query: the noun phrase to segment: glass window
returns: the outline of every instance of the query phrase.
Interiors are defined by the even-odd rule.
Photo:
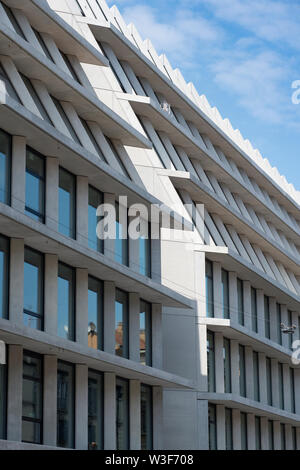
[[[222,298],[223,314],[223,318],[229,318],[229,280],[228,273],[226,270],[222,269],[221,279],[222,283]]]
[[[127,358],[129,357],[129,323],[128,300],[128,295],[127,293],[117,289],[116,291],[115,312],[115,354],[122,357]]]
[[[209,436],[209,450],[217,450],[217,435],[216,414],[216,406],[212,404],[209,404],[208,406]]]
[[[153,408],[152,387],[141,383],[141,450],[153,450]]]
[[[254,332],[258,332],[258,327],[257,308],[257,294],[256,289],[252,288],[251,289],[251,311],[252,325],[252,329]]]
[[[207,317],[211,318],[214,317],[214,305],[213,284],[213,266],[211,261],[207,260],[206,261],[205,265],[206,273],[205,271],[206,281],[206,309]]]
[[[293,324],[292,315],[292,311],[288,310],[288,325],[290,328]],[[289,346],[290,350],[294,351],[293,350],[292,346],[293,342],[293,335],[291,334],[288,335],[289,342]]]
[[[36,251],[35,251],[25,246],[24,259],[24,301],[23,316],[24,324],[29,327],[40,330],[43,330],[44,306],[44,256]]]
[[[8,319],[8,301],[9,279],[9,241],[7,238],[0,235],[0,318]]]
[[[265,337],[269,339],[270,339],[270,316],[269,301],[269,297],[265,296],[264,297],[264,314],[265,332]]]
[[[243,285],[243,281],[239,279],[237,279],[237,290],[238,310],[238,320],[240,325],[244,326],[244,298]]]
[[[45,159],[39,154],[31,149],[27,148],[26,155],[26,201],[25,208],[27,215],[44,224],[45,212]]]
[[[120,378],[116,378],[116,430],[117,450],[129,450],[129,383],[127,380]]]
[[[7,372],[6,365],[4,365],[0,364],[0,439],[5,439],[6,437],[6,404],[7,384]]]
[[[52,98],[54,105],[55,103],[56,108],[62,119],[65,125],[69,132],[71,137],[77,144],[81,145],[81,143],[67,115],[64,110],[62,105],[59,100],[58,100],[52,96],[50,97]]]
[[[73,365],[58,360],[57,383],[57,446],[65,448],[74,448],[75,434],[75,421],[74,417],[75,407],[75,374]]]
[[[75,270],[65,264],[59,263],[58,268],[58,336],[71,340],[75,341]]]
[[[281,450],[286,450],[286,437],[285,428],[285,424],[281,423],[280,425],[280,429],[281,445]]]
[[[214,333],[209,331],[207,331],[207,366],[208,392],[215,392],[215,357],[214,338]]]
[[[239,345],[239,375],[240,391],[240,395],[244,397],[246,397],[246,383],[245,364],[245,347],[241,345]]]
[[[254,351],[253,354],[253,369],[254,389],[254,400],[259,401],[260,401],[260,389],[259,370],[259,357],[258,353]]]
[[[224,338],[223,348],[224,368],[224,377],[225,393],[231,393],[231,357],[230,344],[230,340],[226,338]]]
[[[283,373],[283,365],[282,363],[278,363],[278,371],[279,389],[279,405],[280,409],[284,410],[284,392]]]
[[[140,305],[140,333],[139,337],[140,343],[140,360],[141,364],[151,366],[152,364],[152,307],[150,303],[141,300]]]
[[[273,405],[272,386],[272,366],[271,359],[267,357],[266,360],[266,371],[267,389],[267,401],[268,405],[272,406]]]
[[[60,168],[59,171],[59,232],[67,236],[75,239],[76,231],[76,181],[75,176],[62,168]]]
[[[127,234],[128,234],[128,228],[127,209],[121,207],[117,202],[116,204],[116,228],[115,251],[115,260],[120,263],[128,266],[129,260],[129,242]],[[123,213],[125,210],[126,212],[125,216],[121,217],[121,212]]]
[[[256,416],[255,417],[255,436],[256,450],[261,450],[261,422],[260,417]]]
[[[140,236],[139,241],[139,268],[140,273],[144,275],[144,276],[151,277],[151,238],[150,240],[151,231],[149,231],[149,233],[148,237],[146,237]]]
[[[233,450],[233,439],[232,420],[232,410],[228,408],[225,408],[225,422],[226,442],[226,450]]]
[[[97,215],[97,210],[99,206],[103,204],[103,193],[89,185],[89,191],[88,214],[88,243],[90,248],[104,254],[104,240],[101,240],[97,235],[97,225],[101,219]]]
[[[98,372],[89,370],[88,377],[88,442],[90,450],[98,450],[103,449],[104,439],[103,427],[104,421],[104,396],[103,375]]]
[[[42,442],[42,427],[43,405],[43,375],[42,358],[35,354],[24,352],[23,363],[22,412],[22,441],[30,443],[41,444]]]
[[[269,446],[269,450],[274,450],[274,430],[273,421],[269,420],[268,423],[268,436]]]
[[[280,304],[276,303],[276,308],[277,326],[277,340],[279,345],[282,345],[282,334],[281,325],[282,321],[281,316],[281,308]]]
[[[89,276],[88,281],[88,346],[94,349],[103,349],[103,329],[104,325],[103,316],[103,283],[97,279]]]
[[[12,140],[10,136],[4,132],[5,131],[0,130],[0,202],[7,204],[10,204],[10,198],[11,176],[11,156]],[[0,81],[1,79],[1,70],[0,72]]]
[[[294,369],[292,368],[290,368],[290,385],[291,403],[291,412],[294,413],[295,413],[295,384],[294,373]]]
[[[240,413],[241,429],[241,450],[247,450],[248,448],[248,442],[247,423],[247,414],[243,412]]]

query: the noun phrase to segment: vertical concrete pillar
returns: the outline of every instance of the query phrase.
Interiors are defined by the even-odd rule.
[[[81,244],[88,247],[88,178],[84,176],[77,176],[76,206],[76,240]]]
[[[44,293],[45,297],[44,302],[44,328],[45,332],[51,335],[57,335],[57,307],[58,285],[58,256],[51,254],[45,254],[45,274]]]
[[[158,369],[162,369],[163,365],[163,355],[162,332],[162,304],[152,304],[152,366]]]
[[[265,324],[264,305],[264,291],[261,289],[257,289],[257,305],[258,325],[258,333],[260,337],[265,338]]]
[[[205,273],[205,253],[199,252],[194,252],[195,274],[195,290],[197,298],[197,316],[202,317],[207,317],[206,304],[206,291],[205,284],[206,286]]]
[[[271,370],[272,390],[272,398],[273,406],[277,408],[279,408],[279,385],[278,366],[278,361],[272,357],[271,362]]]
[[[277,320],[276,309],[277,311],[276,302],[276,298],[272,297],[269,297],[269,301],[270,319],[270,338],[273,342],[278,343],[277,324]]]
[[[259,355],[259,381],[260,395],[260,399],[261,403],[266,404],[267,404],[267,390],[266,369],[266,357],[264,353],[259,352],[258,357]]]
[[[23,323],[23,313],[24,291],[24,239],[13,239],[13,237],[10,241],[10,270],[9,297],[9,318],[12,323],[21,324]]]
[[[209,450],[209,443],[208,420],[208,400],[196,400],[197,412],[196,420],[197,444],[196,449],[203,450]]]
[[[153,389],[153,450],[160,450],[164,448],[163,437],[163,409],[162,405],[163,401],[163,391],[161,387],[155,386]]]
[[[26,138],[22,136],[13,136],[12,141],[12,161],[11,190],[11,206],[15,209],[20,212],[24,212],[25,208],[25,185],[26,177],[25,179],[26,161]]]
[[[104,284],[104,351],[111,354],[115,354],[115,284],[109,281],[105,281]]]
[[[76,334],[76,341],[82,345],[88,346],[88,269],[78,269],[77,267],[76,272]]]
[[[151,231],[154,236],[151,236],[151,276],[154,281],[160,283],[161,281],[161,250],[160,229],[160,224],[152,220],[151,225]]]
[[[75,385],[75,448],[79,450],[87,450],[88,446],[88,369],[87,365],[80,364],[76,364]]]
[[[291,388],[290,373],[290,369],[289,364],[283,364],[283,376],[284,396],[284,410],[290,412],[291,412]]]
[[[247,378],[246,383],[246,397],[252,400],[254,399],[254,383],[253,356],[253,352],[252,347],[246,345],[245,350],[245,358],[246,378]]]
[[[59,172],[59,159],[51,157],[47,157],[46,162],[46,205],[46,218],[45,222],[48,227],[58,232],[58,210]]]
[[[215,366],[216,388],[216,392],[219,393],[224,393],[225,386],[224,383],[224,368],[223,347],[223,337],[222,333],[215,333]]]
[[[115,239],[110,238],[106,238],[104,241],[104,255],[110,259],[114,260],[115,256]],[[115,208],[116,207],[115,200],[115,195],[113,194],[108,193],[104,193],[104,203],[110,205]],[[111,221],[110,219],[110,223],[113,223],[112,219]]]
[[[233,437],[233,449],[236,450],[241,450],[241,425],[240,410],[236,409],[232,409],[232,417]]]
[[[225,416],[225,406],[223,405],[216,405],[217,421],[217,449],[220,450],[226,450],[226,437]]]
[[[280,422],[278,421],[273,421],[274,442],[274,450],[281,450],[281,437]]]
[[[233,323],[239,323],[238,314],[238,307],[237,286],[237,274],[234,272],[229,272],[229,296],[230,314],[230,318]]]
[[[268,418],[264,417],[262,417],[260,418],[261,424],[261,449],[264,450],[269,450],[269,442],[268,435],[269,431],[268,426]]]
[[[139,294],[134,293],[130,293],[129,296],[129,359],[136,362],[140,362],[140,340],[139,335],[140,331],[140,327],[139,323],[140,319],[140,301]]]
[[[55,446],[57,445],[57,356],[44,355],[44,388],[43,399],[44,403],[43,412],[43,441],[44,445]]]
[[[285,428],[286,444],[286,450],[293,450],[293,445],[292,430],[292,426],[289,424],[285,424]]]
[[[297,450],[300,450],[300,427],[297,427],[296,430],[296,440]]]
[[[15,441],[19,442],[22,441],[22,392],[23,370],[23,348],[19,345],[10,345],[8,353],[8,380],[7,403],[7,439],[10,441]]]
[[[281,305],[281,319],[282,323],[286,326],[288,326],[288,313],[287,306],[282,304]],[[286,348],[287,349],[289,349],[289,335],[287,334],[282,334],[282,346]]]
[[[206,348],[201,347],[203,344],[207,344],[207,329],[206,325],[197,324],[197,339],[196,346],[197,348],[196,353],[199,358],[198,365],[195,375],[196,381],[197,379],[197,384],[199,391],[207,392],[208,386],[208,379],[207,375],[208,371],[207,364],[207,353]]]
[[[254,414],[250,413],[248,413],[247,416],[247,428],[248,446],[248,450],[255,450],[256,448],[256,444],[255,425],[255,418]]]
[[[231,354],[231,370],[232,390],[232,394],[235,394],[240,395],[239,373],[239,345],[237,340],[230,340]]]
[[[214,303],[214,316],[217,318],[223,318],[223,314],[222,295],[222,285],[221,278],[222,280],[221,268],[221,264],[218,262],[213,262],[213,281]]]
[[[116,378],[114,373],[105,373],[104,376],[104,427],[105,431],[104,436],[104,450],[116,450]]]
[[[140,385],[140,381],[136,380],[130,380],[129,385],[130,389],[129,393],[130,401],[129,410],[130,408],[130,450],[141,450],[141,408]]]
[[[243,284],[243,289],[244,305],[245,323],[245,327],[250,330],[252,330],[251,301],[251,283],[248,281],[244,281]]]

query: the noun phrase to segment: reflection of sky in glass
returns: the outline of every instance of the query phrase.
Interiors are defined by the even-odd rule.
[[[6,184],[7,177],[6,172],[7,170],[6,155],[1,152],[0,153],[0,202],[6,202],[6,193],[7,189]]]
[[[38,178],[27,172],[26,175],[26,205],[27,207],[32,209],[37,212],[42,213],[42,209],[44,209],[40,206],[42,205],[41,190],[42,183],[39,178]],[[34,214],[30,214],[31,216]]]
[[[0,318],[3,318],[4,314],[3,310],[4,304],[4,299],[3,297],[4,293],[3,289],[4,279],[4,260],[5,256],[3,252],[1,250],[0,253]]]
[[[24,309],[28,310],[35,313],[39,313],[38,296],[39,287],[38,285],[39,271],[38,267],[34,266],[31,264],[25,263],[24,266]]]
[[[115,259],[120,263],[124,262],[123,261],[123,242],[125,242],[121,238],[123,232],[123,228],[121,223],[117,221],[116,222],[116,231],[115,250]]]
[[[59,188],[59,232],[67,236],[72,236],[71,217],[71,196],[69,192],[61,188]]]
[[[98,210],[90,205],[88,207],[88,239],[89,247],[95,250],[97,250],[98,242],[98,238],[96,232],[97,223],[97,219],[96,212]]]
[[[96,327],[96,333],[98,330],[98,294],[95,292],[89,289],[88,294],[88,321],[89,325],[92,321]]]
[[[123,304],[117,301],[115,303],[115,326],[117,330],[117,328],[119,323],[122,323],[123,325],[123,311],[124,307]]]
[[[70,283],[68,280],[62,279],[60,276],[58,279],[58,335],[64,338],[68,339],[69,337],[68,330],[69,332],[69,303]]]
[[[149,275],[149,265],[148,246],[149,240],[144,238],[145,237],[140,237],[139,240],[139,255],[140,273],[146,276]]]
[[[140,315],[140,328],[141,330],[145,330],[145,312],[141,312]]]

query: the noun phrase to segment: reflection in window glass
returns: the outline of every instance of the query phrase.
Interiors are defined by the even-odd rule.
[[[206,309],[207,317],[211,318],[214,317],[214,305],[213,284],[213,266],[211,261],[207,260],[206,261],[205,265],[206,269],[206,274],[205,272],[206,280]]]
[[[35,220],[39,221],[43,223],[45,215],[45,161],[43,157],[34,151],[27,149],[26,156],[26,202],[25,209],[27,214]]]
[[[141,450],[152,450],[153,446],[153,420],[152,391],[152,387],[141,383]]]
[[[9,240],[1,235],[0,238],[0,318],[8,319],[8,295],[9,273]]]
[[[94,349],[103,349],[103,287],[103,283],[97,279],[89,276],[88,283],[88,346]]]
[[[226,442],[226,450],[233,450],[233,441],[232,422],[232,410],[228,408],[225,408],[225,422]]]
[[[75,377],[73,365],[58,360],[57,383],[57,446],[65,448],[74,448],[75,427],[74,422],[75,395],[74,384]]]
[[[243,281],[239,279],[237,279],[237,290],[238,310],[238,320],[240,325],[244,326],[245,322],[244,315],[244,298],[243,285]]]
[[[10,197],[11,175],[11,154],[12,140],[10,136],[4,132],[5,131],[0,130],[0,202],[7,204],[10,204]],[[1,80],[1,69],[0,71],[0,82]]]
[[[256,450],[261,450],[261,422],[260,417],[256,416],[255,417],[255,436]]]
[[[103,405],[104,405],[103,398],[103,375],[97,372],[89,371],[88,378],[88,441],[90,450],[98,450],[103,449]]]
[[[152,366],[152,323],[151,304],[142,300],[140,303],[140,362],[145,365]]]
[[[127,358],[129,357],[129,347],[128,343],[129,335],[129,329],[128,306],[128,295],[127,293],[117,289],[116,291],[115,312],[115,354],[122,357]]]
[[[270,314],[269,301],[269,297],[265,296],[264,297],[264,314],[265,330],[265,334],[266,338],[270,339]]]
[[[260,401],[260,389],[259,370],[259,357],[258,353],[254,351],[253,354],[253,371],[254,391],[254,400],[259,401]]]
[[[266,370],[267,388],[267,401],[268,405],[272,406],[273,405],[272,386],[272,366],[271,359],[267,357],[266,360]]]
[[[207,370],[208,386],[208,392],[215,392],[215,358],[214,337],[214,333],[213,333],[209,331],[207,333],[207,364],[208,372]]]
[[[283,373],[283,365],[282,363],[278,363],[278,369],[279,391],[279,408],[283,410],[284,410],[284,392]]]
[[[116,432],[117,450],[129,450],[129,384],[127,380],[118,378],[116,380]]]
[[[59,232],[67,236],[75,239],[76,225],[76,181],[75,176],[63,169],[61,167],[59,170]]]
[[[254,332],[258,332],[258,327],[257,308],[257,294],[256,289],[252,288],[251,289],[251,311],[252,325],[252,329]]]
[[[221,278],[222,284],[222,298],[223,314],[223,318],[229,318],[229,276],[227,271],[223,269],[222,270]]]
[[[285,425],[286,424],[282,423],[280,425],[280,430],[281,446],[281,450],[286,450],[286,440]]]
[[[224,368],[224,379],[225,393],[231,393],[231,355],[230,344],[230,340],[226,338],[224,338],[223,350]]]
[[[151,277],[151,227],[149,223],[148,226],[148,236],[140,236],[139,241],[139,269],[140,273],[144,275],[144,276]]]
[[[41,330],[43,329],[44,305],[44,259],[43,255],[31,249],[26,247],[24,257],[24,298],[23,317],[25,325],[31,328]]]
[[[274,421],[270,420],[268,422],[268,436],[269,446],[269,450],[274,450],[274,429],[273,422]]]
[[[247,450],[248,446],[248,442],[247,423],[247,414],[242,412],[240,413],[241,429],[241,450]]]
[[[116,229],[115,250],[115,260],[120,263],[128,266],[129,260],[129,248],[128,231],[127,226],[128,228],[128,223],[127,216],[123,217],[121,213],[128,209],[124,209],[116,202]]]
[[[281,316],[281,308],[280,304],[276,303],[276,308],[277,326],[277,340],[279,345],[282,345],[282,332],[281,325],[282,321]]]
[[[208,407],[208,411],[209,431],[209,450],[217,450],[217,435],[216,414],[216,406],[209,403]]]
[[[246,397],[246,382],[245,363],[245,347],[241,345],[239,345],[239,373],[240,391],[240,395],[244,397]]]
[[[24,352],[23,361],[23,384],[22,391],[23,389],[22,408],[22,441],[30,443],[41,444],[42,442],[42,426],[43,404],[43,383],[42,358],[34,354]]]
[[[101,218],[96,215],[97,209],[103,202],[103,193],[93,187],[89,186],[89,191],[88,214],[88,243],[90,248],[99,252],[102,253],[104,252],[104,240],[99,239],[96,232],[97,226]]]
[[[74,341],[75,337],[75,270],[66,265],[59,263],[58,268],[58,336],[67,339]]]

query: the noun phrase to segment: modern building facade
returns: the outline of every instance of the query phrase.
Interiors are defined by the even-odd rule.
[[[300,449],[300,368],[292,362],[293,341],[300,340],[300,195],[231,125],[170,64],[164,55],[159,56],[149,40],[143,40],[133,24],[126,25],[116,6],[111,8],[102,0],[0,0],[0,358],[0,449],[247,449]],[[150,236],[136,239],[123,237],[135,215],[130,210],[135,203],[149,211],[160,206],[160,217],[140,221]],[[97,236],[101,213],[96,209],[104,203],[114,208],[113,221],[117,237],[103,240]],[[284,333],[281,325],[296,326],[293,334]]]

